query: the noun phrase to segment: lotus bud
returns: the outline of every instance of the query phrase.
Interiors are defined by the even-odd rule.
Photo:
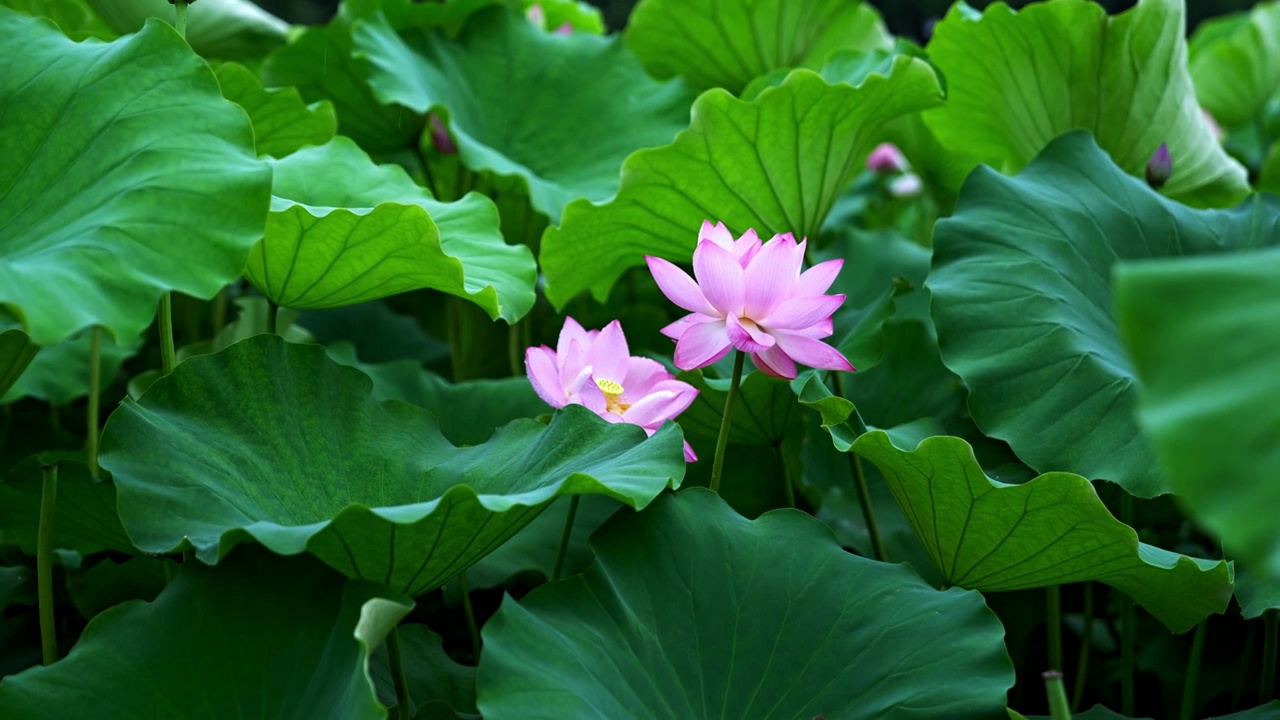
[[[541,30],[546,28],[546,20],[545,13],[540,3],[535,2],[526,9],[526,16],[529,22]]]
[[[564,22],[555,32],[556,34],[565,35],[572,34],[573,30],[572,24],[568,22]]]
[[[878,174],[889,174],[906,171],[908,164],[902,153],[894,144],[886,142],[878,145],[872,150],[867,159],[867,168]]]
[[[920,195],[923,190],[923,183],[920,177],[914,173],[905,173],[891,180],[888,187],[891,196],[901,198],[914,197]]]
[[[458,151],[457,145],[452,138],[440,119],[435,113],[431,113],[428,117],[430,125],[430,138],[433,146],[436,151],[442,154],[449,155],[455,155]]]
[[[1173,170],[1172,158],[1166,143],[1162,143],[1149,160],[1146,169],[1146,180],[1150,186],[1157,189],[1163,186],[1171,177]]]

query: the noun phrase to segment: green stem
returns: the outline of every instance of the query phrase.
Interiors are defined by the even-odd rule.
[[[1278,619],[1280,615],[1276,609],[1270,609],[1264,613],[1265,623],[1264,648],[1259,704],[1267,704],[1274,696],[1276,669],[1278,633]]]
[[[730,386],[727,393],[713,462],[710,489],[718,494],[723,468],[724,456],[728,443],[731,425],[732,412],[742,375],[746,355],[740,350],[735,350],[735,357]]]
[[[91,332],[91,339],[87,420],[87,461],[91,478],[99,478],[99,469],[98,458],[100,411],[99,406],[101,366],[101,327],[95,326]]]
[[[519,377],[524,374],[522,335],[521,323],[517,322],[509,325],[508,330],[509,359],[511,370],[513,377]]]
[[[559,542],[551,580],[557,580],[561,577],[568,546],[571,536],[580,496],[576,495],[571,497],[568,512]]]
[[[797,508],[795,495],[794,484],[786,458],[780,447],[774,446],[778,451],[782,469],[784,492],[785,499],[788,507],[793,509]]]
[[[267,334],[275,334],[277,331],[277,319],[279,307],[276,303],[269,299],[267,301],[265,323]]]
[[[228,290],[224,286],[214,298],[212,314],[213,338],[217,337],[225,327],[229,300]]]
[[[1072,716],[1068,704],[1061,672],[1053,670],[1042,673],[1046,686],[1050,711],[1050,719],[1055,720],[1070,720]]]
[[[1192,720],[1197,686],[1199,669],[1207,630],[1207,619],[1197,625],[1193,639],[1184,682],[1181,709],[1181,720]]]
[[[1135,684],[1135,649],[1136,637],[1135,632],[1136,614],[1133,602],[1127,595],[1122,595],[1121,622],[1121,650],[1122,714],[1129,717],[1134,716]],[[1131,494],[1124,493],[1121,498],[1121,520],[1126,525],[1132,526],[1133,518],[1133,503]]]
[[[1047,606],[1047,615],[1046,620],[1048,639],[1048,659],[1050,668],[1060,673],[1063,666],[1061,619],[1061,599],[1060,586],[1054,585],[1046,588]]]
[[[888,556],[881,537],[873,508],[868,485],[860,456],[851,450],[847,452],[853,472],[859,500],[875,558],[882,562],[888,562]]]
[[[57,644],[55,632],[52,572],[53,527],[57,490],[57,465],[43,465],[42,497],[40,509],[37,552],[38,607],[39,623],[44,664],[48,665],[57,661]]]
[[[407,681],[402,661],[397,629],[393,627],[386,638],[386,642],[390,669],[397,699],[396,716],[397,720],[407,720],[412,717],[412,705]]]
[[[459,584],[462,595],[463,608],[468,627],[474,660],[479,661],[481,646],[480,634],[469,593],[469,583],[465,571],[459,575]]]
[[[187,0],[177,0],[175,3],[175,28],[180,36],[186,37]]]
[[[161,298],[158,312],[161,347],[162,368],[165,375],[171,373],[176,366],[176,354],[173,330],[172,313],[172,300],[171,293],[165,292]]]
[[[1084,586],[1084,612],[1081,645],[1071,702],[1071,707],[1073,712],[1078,709],[1083,695],[1088,668],[1091,649],[1094,617],[1094,595],[1092,582],[1085,581]]]

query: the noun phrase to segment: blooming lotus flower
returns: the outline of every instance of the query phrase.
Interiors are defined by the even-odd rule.
[[[696,280],[665,259],[646,256],[646,261],[661,290],[675,304],[692,313],[663,329],[663,334],[677,341],[674,364],[683,369],[701,368],[719,360],[734,348],[750,355],[754,364],[767,374],[790,379],[796,378],[796,362],[815,368],[850,371],[855,369],[839,351],[821,341],[832,334],[831,316],[845,300],[845,295],[824,295],[840,271],[843,260],[828,261],[801,272],[807,241],[796,242],[791,234],[776,235],[763,245],[754,230],[749,230],[735,241],[723,223],[704,222],[692,260]]]
[[[555,351],[546,346],[528,348],[526,352],[526,371],[535,392],[552,407],[559,408],[569,404],[583,405],[607,421],[639,425],[651,437],[664,421],[673,419],[690,406],[698,393],[696,388],[673,377],[662,364],[647,358],[630,356],[627,342],[620,324],[616,319],[601,330],[586,330],[573,318],[566,318]],[[686,440],[684,447],[686,461],[693,463],[697,458]]]
[[[878,174],[891,174],[906,171],[909,166],[905,157],[894,144],[886,142],[876,146],[868,156],[866,164],[868,169]]]

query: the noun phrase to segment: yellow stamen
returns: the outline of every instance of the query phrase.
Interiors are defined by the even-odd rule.
[[[595,381],[599,388],[607,395],[620,395],[624,390],[622,385],[616,381],[605,379],[596,379]]]
[[[606,411],[622,416],[630,406],[630,404],[619,402],[620,395],[624,392],[623,386],[616,381],[604,379],[596,379],[596,384],[604,394],[606,402]]]

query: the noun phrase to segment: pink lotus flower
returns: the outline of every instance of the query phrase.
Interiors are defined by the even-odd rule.
[[[791,234],[776,235],[763,245],[754,230],[748,230],[736,242],[724,224],[704,221],[693,257],[695,280],[667,260],[645,256],[649,267],[661,290],[672,302],[691,313],[661,331],[676,342],[675,365],[685,370],[703,367],[718,361],[734,348],[749,354],[757,367],[767,374],[789,379],[796,378],[796,362],[820,369],[851,371],[855,369],[839,351],[821,341],[832,334],[831,316],[845,300],[845,295],[824,295],[842,268],[843,260],[828,261],[801,272],[807,241],[797,244]]]
[[[866,164],[868,169],[879,174],[891,174],[906,171],[909,166],[905,157],[899,149],[892,143],[885,142],[876,146],[868,156]]]
[[[664,421],[673,419],[690,406],[698,393],[696,388],[673,377],[663,365],[651,359],[631,356],[621,325],[616,319],[601,330],[588,331],[572,318],[566,318],[555,351],[544,345],[526,350],[526,370],[533,388],[544,401],[556,409],[571,404],[583,405],[609,422],[636,424],[652,436]],[[698,460],[692,449],[685,441],[685,458],[689,463]]]
[[[526,16],[529,22],[540,29],[547,30],[547,20],[545,12],[540,3],[533,3],[526,11]],[[563,35],[571,34],[573,30],[572,23],[565,22],[553,32],[556,34]]]

